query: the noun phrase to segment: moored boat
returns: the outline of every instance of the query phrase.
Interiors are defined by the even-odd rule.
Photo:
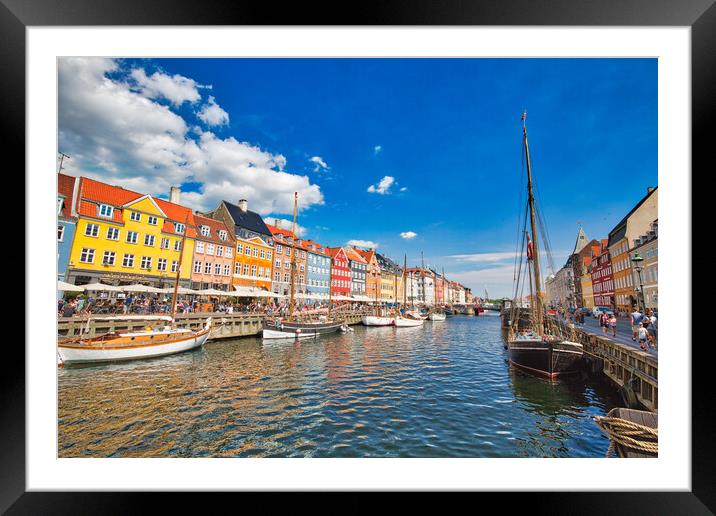
[[[394,319],[393,317],[374,315],[364,315],[361,319],[363,325],[368,326],[389,326],[394,324]]]
[[[420,326],[424,324],[424,319],[420,318],[416,318],[408,313],[407,315],[403,316],[396,317],[393,324],[397,327],[411,327]]]
[[[428,315],[428,319],[432,321],[442,321],[446,320],[446,314],[443,312],[433,312]]]
[[[583,346],[546,331],[545,317],[540,278],[539,255],[535,202],[532,184],[531,163],[525,122],[523,128],[523,141],[527,178],[527,201],[530,220],[531,237],[526,227],[527,221],[525,216],[525,227],[520,233],[524,235],[522,242],[526,249],[526,265],[530,294],[529,315],[527,320],[523,320],[523,308],[519,306],[516,299],[511,304],[510,310],[503,315],[509,322],[507,344],[510,364],[533,374],[555,379],[562,375],[578,372],[583,356]],[[520,289],[522,256],[519,257],[520,269],[516,270],[515,299]],[[524,123],[526,116],[526,112],[522,117]]]

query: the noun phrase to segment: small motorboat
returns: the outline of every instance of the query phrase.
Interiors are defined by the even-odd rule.
[[[424,324],[424,318],[416,317],[409,313],[404,316],[395,318],[394,325],[397,327],[413,327],[420,326]]]

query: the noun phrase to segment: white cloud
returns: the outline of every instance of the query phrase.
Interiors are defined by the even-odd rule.
[[[59,149],[72,157],[64,162],[67,173],[92,177],[102,181],[154,195],[168,194],[170,186],[191,182],[201,183],[201,192],[182,192],[182,203],[197,210],[214,209],[221,199],[235,202],[243,197],[249,201],[249,209],[265,214],[291,213],[293,206],[293,193],[298,192],[300,209],[323,204],[323,196],[318,185],[312,184],[307,176],[286,172],[286,158],[280,154],[274,154],[232,137],[220,138],[210,131],[197,131],[189,126],[183,118],[166,106],[152,100],[143,92],[134,91],[127,80],[107,78],[106,73],[121,71],[116,61],[100,58],[61,58],[59,62]]]
[[[407,187],[401,187],[399,191],[402,192],[403,192],[407,191]]]
[[[395,178],[391,176],[384,176],[377,185],[370,185],[367,190],[368,192],[373,193],[377,193],[383,195],[388,194],[391,186],[395,183]]]
[[[375,145],[373,151],[374,149],[374,155],[375,155],[379,154],[382,150],[382,145]]]
[[[325,161],[319,156],[314,156],[309,159],[309,161],[315,164],[314,172],[326,171],[330,168],[329,167]]]
[[[141,68],[135,68],[130,72],[131,77],[135,80],[141,94],[151,99],[164,98],[171,101],[176,107],[187,101],[193,103],[197,102],[201,97],[198,91],[198,84],[193,80],[177,74],[172,76],[159,72],[155,72],[151,76],[147,76],[145,70]]]
[[[378,243],[366,240],[355,239],[347,241],[347,245],[352,246],[369,249],[377,249],[379,245]]]
[[[416,237],[417,235],[418,234],[412,231],[407,231],[405,232],[401,232],[400,234],[401,238],[406,239],[412,239]]]
[[[229,123],[229,114],[219,106],[215,101],[214,97],[210,96],[207,102],[197,114],[197,116],[209,126],[225,125]]]

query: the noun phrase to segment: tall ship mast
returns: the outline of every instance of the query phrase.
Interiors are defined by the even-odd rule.
[[[519,267],[516,271],[515,297],[512,302],[512,313],[507,339],[507,345],[510,364],[532,374],[554,379],[562,375],[577,372],[581,366],[583,348],[581,344],[567,340],[560,334],[556,324],[548,325],[545,318],[541,287],[539,240],[537,228],[540,219],[535,200],[532,166],[526,127],[526,112],[522,115],[523,127],[523,147],[526,167],[527,183],[527,203],[524,224],[527,225],[527,214],[529,218],[529,231],[525,228],[521,230],[523,248],[520,254]],[[520,285],[524,287],[522,271],[523,258],[525,262],[530,293],[529,314],[529,322],[525,322],[522,316],[524,308],[519,305]]]

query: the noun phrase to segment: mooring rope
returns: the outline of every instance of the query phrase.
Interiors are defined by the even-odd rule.
[[[616,443],[621,444],[630,448],[650,453],[658,454],[658,429],[649,427],[620,418],[605,416],[597,416],[594,421],[600,428],[610,439],[610,443],[606,456],[608,457],[613,454]]]

